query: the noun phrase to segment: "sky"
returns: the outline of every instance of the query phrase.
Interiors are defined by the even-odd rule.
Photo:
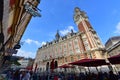
[[[35,58],[38,48],[46,42],[48,41],[49,42],[55,39],[55,35],[58,29],[62,36],[66,34],[72,29],[76,32],[78,31],[77,25],[74,22],[73,18],[74,12],[74,8],[77,7],[86,12],[90,22],[92,26],[97,33],[101,40],[103,44],[111,37],[114,36],[119,36],[120,34],[120,0],[41,0],[40,5],[39,3],[38,8],[42,11],[39,13],[43,16],[39,17],[32,17],[31,21],[29,23],[21,40],[23,43],[17,54],[19,56],[21,56]]]

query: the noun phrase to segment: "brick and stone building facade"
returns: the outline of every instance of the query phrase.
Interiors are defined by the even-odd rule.
[[[41,46],[37,51],[37,52],[33,68],[35,68],[35,67],[37,63],[37,68],[44,70],[46,70],[46,65],[50,65],[51,62],[54,58],[54,60],[58,65],[59,66],[65,64],[82,59],[88,58],[91,59],[100,59],[104,58],[104,52],[103,54],[104,49],[105,49],[100,40],[99,37],[98,37],[96,32],[91,25],[85,12],[80,10],[78,7],[76,7],[74,12],[75,12],[74,16],[74,20],[76,24],[78,27],[79,31],[77,32],[73,32],[73,30],[66,35],[64,36],[60,36],[58,30],[57,32],[55,38],[56,36],[56,39],[50,42],[47,42],[46,45]]]

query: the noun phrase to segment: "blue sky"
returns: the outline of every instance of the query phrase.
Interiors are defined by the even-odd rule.
[[[56,38],[54,37],[57,30],[59,30],[61,35],[65,35],[71,28],[75,30],[73,31],[78,31],[78,29],[76,25],[73,20],[74,8],[77,7],[78,7],[86,12],[89,18],[89,20],[92,26],[97,32],[103,44],[111,37],[120,35],[120,0],[41,0],[40,4],[39,4],[38,8],[42,10],[40,13],[41,13],[42,17],[33,17],[28,25],[26,30],[23,36],[21,41],[24,42],[24,43],[21,48],[17,54],[17,55],[34,58],[36,54],[38,48],[47,41],[51,41]]]

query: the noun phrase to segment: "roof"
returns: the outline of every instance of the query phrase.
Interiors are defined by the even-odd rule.
[[[119,46],[120,46],[120,41],[118,41],[118,42],[107,49],[108,53],[109,52]]]
[[[109,38],[105,44],[106,45],[112,41],[118,40],[119,42],[120,40],[120,36],[114,36],[110,38]]]

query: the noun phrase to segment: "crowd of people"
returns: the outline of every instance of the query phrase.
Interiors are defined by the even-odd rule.
[[[67,73],[63,72],[53,73],[48,74],[44,73],[38,75],[36,79],[37,80],[120,80],[120,74],[114,74],[111,70],[109,73],[105,72],[98,72],[97,74],[93,73],[81,73],[83,72],[79,73]]]
[[[22,70],[15,70],[17,71],[12,72],[14,71],[8,71],[6,75],[6,79],[4,80],[120,80],[120,73],[116,74],[115,75],[112,71],[106,72],[91,73],[90,72],[82,73],[84,72],[77,73],[73,72],[75,73],[71,72],[72,73],[61,72],[51,72],[53,73],[43,72],[39,73],[31,71],[24,70],[20,71]]]
[[[6,76],[6,80],[30,80],[31,76],[31,72],[30,72],[26,70],[21,70],[11,71],[11,70],[7,72]]]

